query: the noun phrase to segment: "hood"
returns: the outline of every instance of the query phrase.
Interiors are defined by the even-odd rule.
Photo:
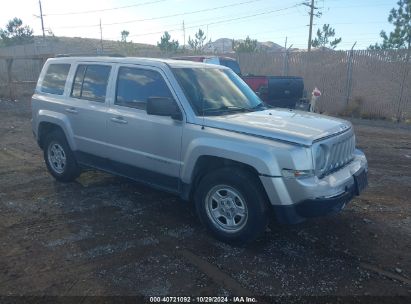
[[[347,121],[331,117],[308,112],[299,111],[284,109],[272,109],[268,110],[222,116],[209,116],[204,118],[204,122],[205,126],[258,136],[309,146],[314,142],[322,138],[329,137],[339,133],[345,132],[351,128],[351,123]]]

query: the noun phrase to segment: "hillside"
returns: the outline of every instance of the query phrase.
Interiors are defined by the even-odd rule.
[[[0,47],[0,55],[7,56],[27,56],[41,54],[97,54],[101,53],[114,54],[120,54],[130,56],[159,57],[164,56],[156,45],[145,44],[129,42],[123,43],[119,41],[107,40],[102,41],[103,48],[101,51],[101,43],[99,39],[95,39],[75,37],[47,37],[44,41],[42,37],[35,37],[35,43],[31,44],[6,47]],[[221,38],[206,44],[204,48],[204,53],[233,53],[232,46],[232,39],[226,38]],[[258,49],[268,53],[282,51],[283,47],[271,41],[265,42],[258,42]]]
[[[96,54],[101,53],[101,44],[99,39],[95,39],[74,37],[48,37],[44,40],[39,37],[35,37],[35,42],[31,44],[13,46],[0,48],[0,55],[7,56],[19,56],[39,54]],[[153,45],[134,43],[124,43],[117,41],[107,40],[103,40],[102,44],[104,53],[115,53],[127,55],[131,55],[148,56],[152,53],[160,53],[157,47]]]
[[[232,39],[226,38],[220,38],[216,40],[206,44],[205,46],[205,50],[206,52],[217,53],[229,53],[233,52],[232,47]],[[258,49],[264,52],[275,52],[284,50],[285,49],[281,46],[273,42],[269,41],[265,42],[257,42]],[[239,41],[243,41],[245,40],[239,39]]]

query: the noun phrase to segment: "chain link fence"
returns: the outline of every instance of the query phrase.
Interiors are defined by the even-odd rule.
[[[356,116],[364,118],[392,119],[398,121],[411,121],[411,64],[409,55],[406,50],[376,51],[361,50],[357,51],[333,51],[292,52],[241,54],[237,56],[244,74],[265,75],[291,75],[304,77],[305,87],[309,92],[315,87],[319,88],[322,94],[319,104],[320,111],[332,114],[339,114]]]

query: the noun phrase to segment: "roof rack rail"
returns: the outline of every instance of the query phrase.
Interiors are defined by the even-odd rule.
[[[99,54],[81,53],[71,53],[67,54],[58,54],[54,56],[58,58],[63,57],[127,57],[123,55],[116,53]]]

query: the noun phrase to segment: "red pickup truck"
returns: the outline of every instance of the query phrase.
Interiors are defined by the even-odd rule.
[[[242,75],[240,67],[238,63],[235,59],[229,57],[215,56],[183,56],[175,57],[172,59],[194,61],[222,65],[230,68],[242,78],[260,97],[263,101],[273,106],[285,108],[297,108],[303,110],[308,110],[309,106],[309,102],[308,99],[304,98],[304,82],[302,77],[292,76],[264,76]]]

